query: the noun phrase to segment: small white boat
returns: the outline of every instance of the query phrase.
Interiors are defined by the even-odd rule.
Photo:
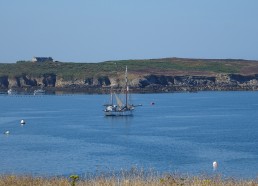
[[[11,133],[9,131],[5,131],[4,133],[5,135],[9,135]]]
[[[11,89],[10,89],[7,91],[8,95],[13,95],[18,93],[15,91],[16,90]]]
[[[25,120],[21,120],[20,123],[22,125],[26,124]]]
[[[45,94],[45,90],[42,89],[38,89],[34,91],[34,95],[40,95]]]

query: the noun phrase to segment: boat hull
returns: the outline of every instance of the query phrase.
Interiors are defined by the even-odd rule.
[[[105,116],[133,116],[133,111],[131,110],[129,111],[104,111]]]
[[[39,89],[34,91],[34,95],[44,95],[45,94],[45,90]]]

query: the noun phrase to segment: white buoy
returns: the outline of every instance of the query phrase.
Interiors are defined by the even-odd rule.
[[[5,131],[4,133],[5,135],[9,135],[11,133],[9,131]]]
[[[22,120],[19,122],[23,125],[26,123],[25,120]]]
[[[218,164],[215,160],[213,163],[213,170],[216,170],[218,166]]]

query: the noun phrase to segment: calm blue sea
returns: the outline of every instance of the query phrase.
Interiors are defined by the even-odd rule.
[[[104,103],[108,100],[108,95],[49,95],[35,96],[25,95],[0,95],[0,174],[28,174],[45,176],[95,173],[101,171],[106,172],[137,167],[146,169],[153,169],[161,173],[177,173],[194,175],[205,174],[219,174],[228,177],[254,178],[258,176],[258,92],[201,92],[195,93],[145,94],[133,94],[132,97],[135,104],[143,104],[142,108],[138,107],[133,117],[104,117],[102,112]],[[218,168],[215,172],[212,167],[212,161],[218,161]],[[20,126],[20,119],[26,120],[26,125]],[[11,131],[9,135],[2,134],[7,130]],[[156,103],[151,106],[151,102]]]

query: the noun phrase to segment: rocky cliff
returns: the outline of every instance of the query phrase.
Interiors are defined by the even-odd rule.
[[[231,74],[217,74],[213,76],[201,76],[181,75],[175,76],[155,75],[151,75],[139,76],[129,79],[131,89],[139,92],[144,90],[152,92],[184,91],[216,90],[258,90],[258,74],[249,75]],[[67,81],[55,74],[44,74],[40,77],[34,77],[24,74],[14,78],[10,78],[7,76],[0,76],[0,89],[17,88],[34,88],[42,86],[48,88],[56,89],[69,88],[75,89],[96,88],[104,88],[112,86],[121,87],[123,81],[119,79],[112,77],[104,76],[87,78],[85,79],[76,79]]]

